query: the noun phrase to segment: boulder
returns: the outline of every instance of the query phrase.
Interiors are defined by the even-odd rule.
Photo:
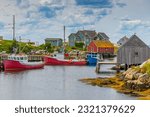
[[[140,75],[138,79],[139,81],[145,84],[146,84],[150,83],[150,76],[146,73],[141,75]]]
[[[133,80],[138,79],[134,77],[136,73],[137,74],[139,72],[133,69],[128,72],[127,73],[124,78],[127,80]]]
[[[135,73],[133,74],[134,80],[136,80],[140,77],[139,76],[144,75],[141,73]]]
[[[132,71],[132,69],[130,67],[127,71],[123,72],[122,76],[123,75],[124,76],[128,74],[128,73]]]
[[[128,80],[125,85],[127,89],[136,89],[134,88],[137,83],[136,84],[137,80]]]
[[[132,90],[141,91],[146,89],[149,88],[149,85],[147,85],[142,82],[138,80],[128,80],[125,85],[126,88]]]

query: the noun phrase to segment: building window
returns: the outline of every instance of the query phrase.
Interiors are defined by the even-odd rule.
[[[136,57],[140,54],[137,52],[134,53]]]

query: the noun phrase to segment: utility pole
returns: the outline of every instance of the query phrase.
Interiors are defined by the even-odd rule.
[[[64,27],[64,44],[65,42],[65,25]]]
[[[16,40],[15,35],[15,15],[13,15],[13,28],[12,26],[13,30],[13,40]]]

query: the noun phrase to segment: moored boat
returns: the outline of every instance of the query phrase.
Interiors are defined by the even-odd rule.
[[[80,66],[88,64],[87,63],[85,60],[76,60],[72,59],[70,60],[60,59],[53,57],[45,56],[44,59],[45,65],[60,65],[73,66]]]
[[[44,67],[44,62],[40,61],[42,62],[28,62],[28,58],[27,55],[10,55],[9,57],[8,55],[8,60],[4,60],[3,62],[4,66],[4,70],[7,71],[17,71],[22,70],[35,69],[39,69]]]
[[[98,61],[102,61],[103,60],[103,56],[96,53],[88,53],[86,57],[87,59],[88,65],[93,65],[91,66],[95,65],[94,66],[96,65]]]

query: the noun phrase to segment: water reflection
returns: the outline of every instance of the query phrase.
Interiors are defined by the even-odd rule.
[[[118,93],[114,90],[109,88],[101,88],[96,86],[92,86],[84,84],[79,81],[78,80],[82,78],[89,78],[103,77],[100,75],[95,73],[95,67],[81,66],[83,67],[71,66],[65,66],[67,67],[61,66],[45,66],[45,68],[43,69],[36,70],[32,70],[17,72],[0,72],[0,99],[81,99],[79,100],[88,99],[90,100],[95,99],[101,100],[106,99],[136,99],[133,97]]]

